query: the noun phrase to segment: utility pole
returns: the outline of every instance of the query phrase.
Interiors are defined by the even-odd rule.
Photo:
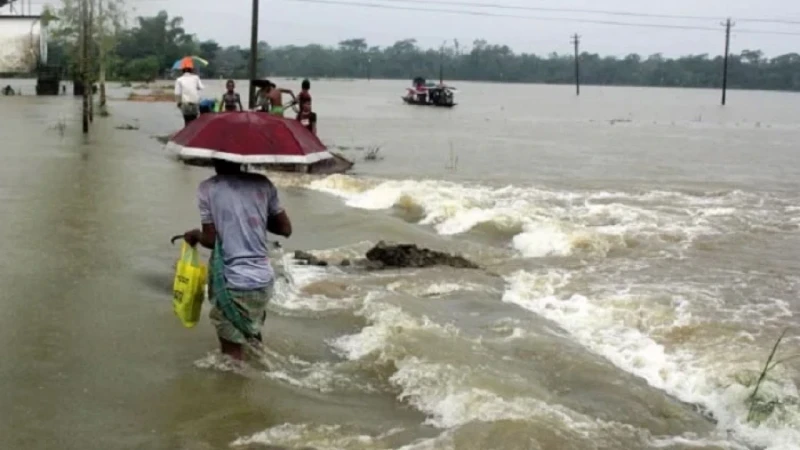
[[[446,43],[446,40],[442,45],[440,49],[440,72],[439,70],[440,85],[444,85],[443,78],[443,71],[444,55],[444,51]]]
[[[106,79],[106,54],[105,31],[105,18],[103,8],[103,0],[98,0],[98,9],[99,31],[98,42],[99,40],[99,82],[100,96],[99,105],[101,108],[101,115],[106,105],[106,87],[105,83]]]
[[[94,90],[93,92],[95,78],[93,58],[94,19],[95,0],[89,0],[89,15],[87,27],[88,28],[87,39],[87,73],[89,89],[89,119],[90,123],[93,122],[94,112]]]
[[[255,106],[255,87],[253,83],[257,76],[258,38],[259,8],[259,0],[252,0],[252,12],[251,35],[251,43],[249,67],[250,84],[249,89],[249,109],[253,109]]]
[[[80,81],[83,87],[82,98],[82,129],[84,134],[89,133],[89,86],[87,86],[88,76],[88,11],[88,7],[87,0],[80,0]]]
[[[572,36],[571,42],[574,44],[574,55],[575,75],[576,91],[576,95],[579,96],[580,94],[580,62],[579,51],[580,37],[577,33]]]
[[[731,28],[735,25],[729,17],[726,22],[722,23],[725,28],[725,42],[724,65],[723,69],[722,92],[722,101],[721,103],[724,107],[726,104],[727,87],[728,75],[728,68],[730,49],[730,36]]]

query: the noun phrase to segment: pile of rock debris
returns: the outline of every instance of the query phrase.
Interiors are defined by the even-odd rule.
[[[420,268],[438,266],[448,266],[461,269],[480,269],[478,265],[459,255],[454,255],[425,248],[421,248],[414,244],[388,244],[382,241],[366,252],[364,259],[356,260],[343,259],[337,265],[344,266],[355,266],[373,270],[388,268]],[[294,256],[296,260],[308,265],[323,266],[331,265],[329,261],[324,260],[304,251],[296,251]]]

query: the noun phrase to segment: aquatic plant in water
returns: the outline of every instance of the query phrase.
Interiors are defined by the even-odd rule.
[[[753,392],[747,399],[750,404],[747,419],[750,423],[754,421],[760,422],[771,415],[777,408],[781,408],[787,405],[787,403],[796,404],[798,399],[782,399],[759,397],[758,395],[763,383],[767,378],[768,374],[779,365],[794,359],[800,358],[800,355],[794,355],[781,359],[775,360],[777,350],[789,329],[787,327],[781,334],[776,341],[756,382]]]
[[[378,156],[379,151],[380,153],[381,147],[379,146],[374,146],[369,148],[368,148],[364,159],[368,161],[374,161],[379,159]]]

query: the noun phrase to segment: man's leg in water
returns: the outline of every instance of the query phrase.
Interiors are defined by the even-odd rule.
[[[221,353],[226,355],[236,360],[243,360],[244,356],[243,345],[231,342],[228,341],[220,337],[219,339],[221,347]]]
[[[244,360],[244,345],[228,341],[220,337],[219,338],[221,353],[227,355],[236,360]],[[258,344],[262,344],[262,338],[261,333],[259,333],[253,338]],[[263,313],[264,317],[266,317],[266,312]],[[255,341],[250,343],[255,345]]]
[[[266,306],[273,293],[273,287],[271,285],[264,289],[246,291],[228,290],[239,311],[245,314],[252,324],[252,329],[256,334],[255,339],[261,342],[261,335],[260,331],[266,318]],[[240,360],[244,359],[244,346],[247,342],[247,338],[228,320],[218,308],[214,307],[209,315],[216,329],[221,348],[221,352],[235,359]],[[214,304],[213,289],[209,288],[209,293]]]

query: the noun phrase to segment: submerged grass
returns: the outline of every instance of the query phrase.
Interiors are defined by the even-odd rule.
[[[449,160],[445,167],[447,170],[454,171],[458,171],[458,155],[454,149],[452,142],[449,142]]]
[[[794,355],[784,358],[776,360],[775,359],[778,348],[789,330],[787,327],[780,335],[776,341],[755,384],[754,390],[748,398],[750,404],[747,419],[748,422],[759,421],[772,414],[776,407],[782,405],[782,401],[774,399],[766,401],[759,399],[758,395],[762,385],[771,371],[779,365],[795,359],[800,358],[800,355]]]
[[[61,138],[63,138],[67,127],[66,121],[64,117],[60,117],[57,123],[50,128],[54,129],[58,131]]]
[[[369,147],[365,156],[364,159],[368,161],[375,161],[379,159],[378,155],[382,147],[378,146],[373,146],[375,147]]]

